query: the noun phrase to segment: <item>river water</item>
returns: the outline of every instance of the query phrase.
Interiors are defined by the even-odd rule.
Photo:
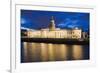
[[[21,63],[36,62],[40,62],[55,61],[65,61],[80,60],[88,60],[89,58],[89,45],[75,45],[61,44],[44,43],[40,43],[28,42],[25,42],[21,43]]]

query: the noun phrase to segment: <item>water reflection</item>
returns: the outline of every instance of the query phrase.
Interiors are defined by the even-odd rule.
[[[82,49],[83,51],[82,46],[78,45],[73,45],[73,49],[72,53],[73,59],[77,59],[75,60],[80,59],[82,59],[83,57],[82,51],[83,53]]]
[[[23,42],[21,46],[22,46],[21,49],[21,62],[36,62],[51,61],[57,61],[72,60],[80,60],[89,59],[89,46],[87,45],[74,45],[60,44],[45,43],[35,43]]]
[[[47,48],[48,46],[46,44],[42,43],[40,43],[41,47],[41,60],[44,61],[48,61],[49,59],[49,52]]]

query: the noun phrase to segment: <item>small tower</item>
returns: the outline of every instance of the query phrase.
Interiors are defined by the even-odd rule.
[[[55,24],[54,17],[52,15],[49,26],[49,30],[51,31],[55,30],[56,26],[55,28]]]

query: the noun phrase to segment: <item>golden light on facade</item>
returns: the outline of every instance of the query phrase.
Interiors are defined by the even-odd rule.
[[[81,34],[82,30],[77,28],[78,29],[73,29],[72,32],[72,38],[81,38]]]
[[[73,29],[64,29],[56,28],[55,26],[55,22],[53,17],[50,22],[50,26],[47,28],[39,30],[31,31],[33,30],[28,30],[27,32],[27,36],[33,38],[66,38],[73,39],[77,39],[81,38],[82,32],[82,30],[77,28]]]

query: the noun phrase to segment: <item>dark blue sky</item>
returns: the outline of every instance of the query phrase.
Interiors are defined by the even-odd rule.
[[[56,11],[58,12],[54,11],[43,11],[29,10],[21,10],[21,27],[25,27],[33,29],[47,28],[49,25],[51,17],[54,16],[56,27],[59,28],[65,29],[78,27],[83,29],[83,31],[88,31],[89,29],[89,23],[90,25],[89,20],[89,16],[90,18],[89,13],[77,12],[60,12]]]

